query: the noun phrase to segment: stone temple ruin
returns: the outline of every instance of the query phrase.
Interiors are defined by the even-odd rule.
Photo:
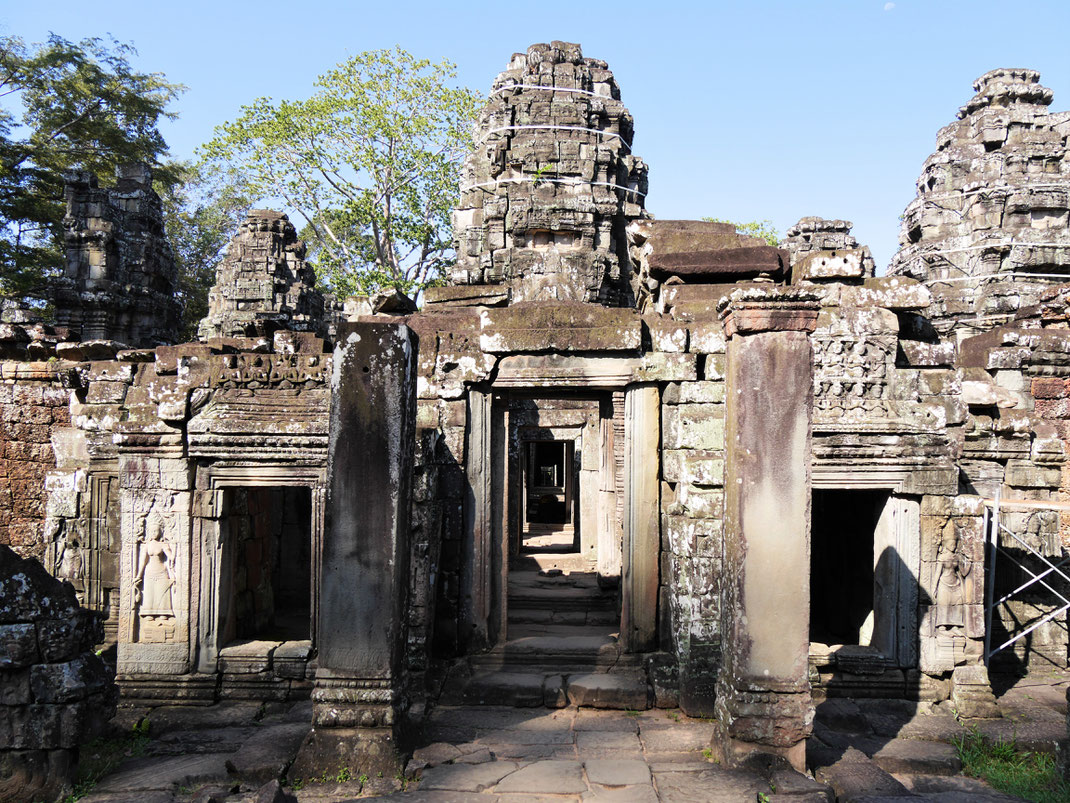
[[[998,714],[988,672],[1068,663],[1066,611],[1039,587],[1006,599],[1030,567],[1065,555],[1070,356],[1070,113],[1048,113],[1051,94],[1028,69],[988,72],[925,163],[890,272],[882,277],[846,221],[803,217],[776,248],[719,223],[654,219],[644,208],[648,168],[631,150],[632,122],[608,65],[559,42],[515,55],[493,86],[465,172],[455,222],[457,260],[446,287],[428,289],[420,312],[337,315],[318,292],[292,225],[278,212],[251,211],[220,270],[197,341],[172,345],[174,269],[159,234],[159,206],[142,174],[126,173],[107,191],[83,177],[70,186],[69,270],[56,293],[57,327],[3,324],[0,399],[4,438],[0,536],[73,585],[83,605],[101,612],[118,652],[118,683],[126,703],[313,699],[314,728],[298,759],[307,774],[344,756],[355,772],[396,769],[406,728],[435,702],[674,708],[718,720],[714,749],[729,764],[756,752],[779,754],[801,767],[816,697],[859,696],[952,701],[965,717]],[[999,518],[1003,559],[993,574],[985,527]]]

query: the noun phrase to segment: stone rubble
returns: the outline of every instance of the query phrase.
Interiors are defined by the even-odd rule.
[[[104,638],[99,615],[80,606],[73,588],[48,574],[37,560],[20,558],[8,547],[0,545],[0,801],[53,799],[68,793],[74,780],[79,747],[101,730],[114,713],[118,693],[111,674],[93,648]]]

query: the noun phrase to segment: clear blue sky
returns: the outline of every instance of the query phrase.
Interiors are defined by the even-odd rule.
[[[781,232],[801,216],[813,214],[853,220],[858,240],[871,246],[881,273],[897,247],[898,216],[912,197],[923,160],[933,151],[936,133],[972,95],[972,79],[995,67],[1033,67],[1055,94],[1054,110],[1070,110],[1070,0],[1004,2],[945,0],[854,0],[839,2],[557,2],[405,2],[237,2],[227,0],[167,3],[52,0],[6,4],[0,11],[0,32],[39,42],[51,31],[71,39],[108,33],[139,48],[138,68],[162,73],[190,88],[177,105],[181,118],[164,129],[174,155],[186,158],[220,124],[257,96],[307,97],[315,77],[351,53],[399,45],[419,56],[456,62],[460,82],[484,93],[512,55],[532,43],[557,39],[582,43],[585,55],[608,61],[637,124],[634,151],[650,164],[649,210],[659,218],[771,219]]]

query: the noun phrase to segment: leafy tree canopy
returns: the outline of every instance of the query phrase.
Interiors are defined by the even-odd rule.
[[[160,188],[167,236],[172,248],[179,276],[178,292],[184,304],[181,340],[192,340],[196,338],[198,322],[208,313],[207,293],[215,281],[217,267],[222,262],[226,248],[252,204],[248,188],[239,174],[201,166],[183,165],[178,175],[179,181],[168,187]]]
[[[248,180],[255,196],[269,202],[278,199],[304,222],[302,234],[309,246],[309,252],[332,290],[342,296],[394,287],[409,293],[435,282],[452,259],[450,216],[457,197],[461,159],[471,147],[472,124],[480,97],[470,90],[450,86],[456,70],[448,61],[435,64],[397,48],[359,53],[317,79],[313,95],[304,101],[277,101],[264,97],[242,108],[239,118],[220,127],[202,152],[206,161],[238,169]]]
[[[733,225],[739,233],[763,239],[770,245],[774,247],[778,245],[781,237],[775,226],[771,220],[740,222],[710,217],[703,217],[702,220]]]
[[[142,73],[133,69],[129,60],[137,53],[131,45],[93,37],[74,43],[53,34],[47,42],[28,45],[19,37],[0,37],[0,269],[0,294],[41,293],[41,278],[62,263],[63,173],[72,170],[90,170],[107,182],[120,164],[140,161],[153,164],[158,181],[166,187],[177,180],[178,166],[158,164],[168,149],[158,129],[159,119],[175,117],[166,107],[185,88],[167,81],[160,73]]]

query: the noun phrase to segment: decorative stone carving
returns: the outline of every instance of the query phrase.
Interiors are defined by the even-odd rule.
[[[138,617],[138,640],[147,643],[171,641],[174,637],[174,618],[173,589],[176,581],[174,548],[165,536],[165,526],[162,517],[154,511],[146,520],[143,539],[139,541],[139,554],[136,574],[133,583],[133,607]]]

